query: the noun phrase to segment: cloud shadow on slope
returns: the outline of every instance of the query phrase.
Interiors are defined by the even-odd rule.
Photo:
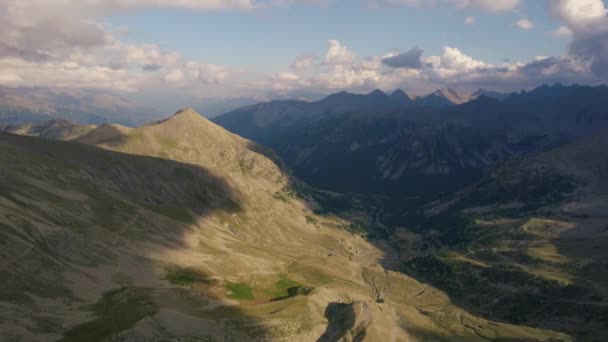
[[[71,142],[52,141],[0,133],[0,196],[20,206],[20,210],[0,206],[0,212],[8,210],[8,215],[20,217],[28,226],[17,226],[0,215],[2,234],[9,239],[0,241],[17,246],[34,245],[19,259],[19,264],[27,265],[27,273],[16,263],[7,262],[0,270],[5,283],[0,293],[0,300],[48,295],[44,290],[50,282],[63,280],[63,274],[71,272],[89,279],[83,283],[101,295],[95,303],[72,295],[64,299],[75,309],[91,312],[92,319],[71,327],[53,326],[53,333],[66,333],[65,341],[95,341],[119,333],[145,321],[167,307],[166,298],[191,298],[183,304],[185,314],[210,321],[216,326],[226,324],[218,330],[225,340],[259,339],[265,332],[259,321],[233,305],[225,312],[207,313],[204,305],[224,299],[225,291],[215,277],[201,268],[195,268],[195,275],[183,274],[173,281],[166,275],[167,280],[162,287],[141,285],[149,280],[130,279],[129,273],[158,276],[160,259],[152,261],[151,257],[188,247],[185,237],[197,228],[197,221],[219,211],[231,214],[242,210],[240,192],[229,185],[225,179],[202,167],[165,159],[127,154]],[[61,230],[60,240],[38,229],[33,219]],[[117,255],[133,257],[136,269],[122,270]],[[34,274],[48,280],[48,284],[31,282]],[[115,276],[122,271],[125,281],[116,281]],[[106,267],[106,271],[90,271],[97,266]],[[144,249],[132,250],[132,245]],[[149,282],[163,282],[160,278]]]

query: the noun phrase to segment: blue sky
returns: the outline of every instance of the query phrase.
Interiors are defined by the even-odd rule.
[[[608,11],[604,0],[86,0],[0,0],[0,86],[102,89],[155,100],[161,103],[233,98],[312,98],[343,90],[362,93],[378,89],[389,91],[399,88],[413,94],[422,94],[447,86],[469,93],[481,87],[501,91],[512,91],[554,82],[591,84],[606,83],[608,78]]]
[[[238,67],[245,66],[264,71],[278,71],[289,66],[293,58],[303,53],[323,53],[328,39],[336,39],[363,56],[374,56],[393,50],[404,50],[415,46],[419,47],[429,54],[439,54],[443,45],[455,46],[469,54],[488,62],[499,63],[506,59],[525,62],[531,60],[536,56],[549,56],[565,54],[569,40],[551,36],[549,32],[559,27],[560,23],[550,17],[544,0],[527,1],[515,11],[496,14],[488,14],[481,10],[464,10],[451,7],[429,8],[391,6],[383,8],[371,8],[363,2],[350,0],[340,0],[324,6],[299,5],[264,9],[255,13],[245,12],[199,12],[180,9],[148,9],[112,16],[109,20],[113,25],[129,27],[130,33],[124,38],[134,42],[153,42],[168,50],[177,51],[191,58]],[[536,27],[528,31],[521,30],[514,23],[521,18],[530,18]],[[477,22],[473,25],[464,25],[466,16],[475,16]]]

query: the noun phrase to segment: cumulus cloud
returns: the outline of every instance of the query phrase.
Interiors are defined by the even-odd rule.
[[[550,32],[551,35],[558,38],[572,38],[573,34],[572,30],[568,27],[564,25],[563,25]]]
[[[476,18],[473,16],[467,16],[464,21],[465,25],[472,25],[476,23]]]
[[[259,4],[250,0],[207,1],[181,0],[41,0],[0,0],[0,75],[0,85],[104,88],[116,90],[135,90],[142,85],[157,84],[161,81],[174,82],[189,82],[193,85],[203,85],[216,84],[229,78],[230,71],[223,67],[190,60],[176,53],[164,51],[155,44],[133,44],[120,41],[109,28],[103,24],[103,17],[109,13],[133,8],[169,6],[202,10],[248,10]]]
[[[604,80],[608,80],[608,27],[607,23],[604,23],[600,26],[588,31],[578,31],[574,30],[574,39],[571,45],[570,53],[590,63],[591,69],[594,73],[596,75]]]
[[[310,68],[314,66],[317,62],[317,56],[313,54],[305,54],[299,56],[295,59],[291,65],[291,68],[295,70],[302,70]]]
[[[570,54],[575,57],[590,64],[591,71],[598,77],[604,80],[608,80],[608,10],[602,0],[554,0],[549,3],[550,11],[555,18],[562,21],[572,35],[572,42],[570,48]],[[567,32],[565,28],[562,32]]]
[[[471,88],[486,87],[509,90],[531,87],[544,83],[562,82],[567,83],[576,82],[587,83],[593,81],[588,65],[568,56],[560,57],[539,57],[527,63],[514,63],[492,64],[469,55],[457,48],[448,46],[443,48],[442,54],[424,57],[422,51],[415,48],[403,53],[394,53],[360,59],[352,58],[349,63],[331,64],[319,62],[310,70],[294,70],[278,74],[271,78],[266,86],[280,92],[300,91],[309,92],[328,92],[345,89],[364,92],[378,88],[383,89],[404,88],[415,92],[421,89],[434,89],[447,86],[466,86]],[[337,42],[329,45],[328,50],[343,45]]]
[[[476,59],[463,53],[458,49],[453,47],[444,47],[443,52],[441,56],[432,56],[427,58],[427,62],[432,66],[434,71],[440,74],[447,75],[459,73],[465,73],[485,68],[489,65],[484,62]]]
[[[0,12],[0,56],[20,58],[31,61],[38,60],[58,59],[78,48],[89,49],[107,44],[111,39],[105,29],[99,22],[77,9],[63,8],[52,1],[44,2],[26,0],[22,1],[8,0],[3,0],[4,4],[0,3],[5,8],[4,13]]]
[[[8,86],[18,87],[22,86],[29,87],[46,87],[48,86],[70,88],[84,88],[109,89],[123,91],[130,91],[135,90],[137,81],[127,70],[115,70],[101,66],[84,66],[77,63],[66,61],[67,62],[49,61],[36,63],[14,58],[5,58],[0,60],[0,70],[2,70],[0,80],[0,84]]]
[[[576,63],[573,59],[565,57],[540,57],[538,60],[531,62],[521,67],[519,70],[523,75],[533,79],[541,79],[557,75],[563,78],[563,77],[576,74],[584,71],[584,67]]]
[[[329,40],[329,48],[325,56],[324,63],[331,65],[340,65],[352,63],[356,57],[354,53],[350,51],[347,47],[343,45],[337,40]]]
[[[540,58],[528,63],[493,64],[474,57],[453,46],[447,46],[437,55],[425,57],[422,50],[415,48],[408,51],[361,58],[339,40],[329,40],[325,51],[315,54],[305,54],[297,57],[286,71],[252,81],[240,70],[189,59],[181,54],[165,50],[158,45],[124,42],[115,28],[107,27],[103,19],[110,14],[147,7],[168,7],[202,11],[239,10],[249,11],[270,6],[283,6],[297,4],[325,4],[327,0],[41,0],[0,0],[0,85],[19,86],[46,86],[107,89],[133,91],[144,88],[188,90],[207,93],[221,88],[217,84],[226,84],[225,89],[231,90],[249,87],[254,90],[269,89],[279,92],[298,90],[318,91],[345,89],[358,90],[406,88],[414,84],[418,88],[468,84],[478,86],[524,86],[553,81],[594,81],[591,71],[598,77],[608,78],[608,25],[605,6],[601,0],[553,0],[549,2],[550,12],[563,25],[551,34],[562,37],[573,37],[569,56]],[[499,13],[517,9],[521,0],[375,0],[376,5],[439,6],[447,5],[465,10],[475,9],[493,13]],[[520,21],[518,27],[532,29],[533,23]],[[465,23],[473,24],[476,17],[465,18]]]
[[[577,25],[592,22],[605,17],[606,16],[607,10],[602,0],[553,0],[549,2],[550,12],[557,18],[562,20],[569,25]]]
[[[516,22],[516,26],[521,29],[524,30],[530,30],[534,28],[534,24],[531,20],[524,18],[522,18]]]
[[[388,66],[395,68],[405,68],[418,69],[422,68],[422,61],[421,59],[423,52],[420,48],[413,48],[406,52],[393,55],[386,57],[382,59],[382,63]]]
[[[299,56],[292,64],[292,71],[279,73],[270,78],[266,83],[262,83],[262,86],[267,86],[276,91],[283,92],[293,90],[308,90],[312,91],[346,89],[365,89],[372,86],[381,80],[382,58],[374,57],[358,59],[355,54],[339,41],[335,40],[329,40],[327,50],[321,60],[309,55]],[[298,65],[303,67],[293,67]]]

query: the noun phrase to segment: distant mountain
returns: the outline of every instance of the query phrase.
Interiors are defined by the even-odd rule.
[[[400,103],[404,105],[409,105],[413,103],[413,99],[406,93],[402,90],[401,89],[397,89],[392,93],[390,95],[390,99],[395,102]]]
[[[355,94],[347,92],[342,92],[330,95],[319,101],[310,103],[311,107],[316,109],[321,114],[336,114],[360,111],[381,111],[394,110],[410,106],[414,103],[409,96],[401,90],[396,90],[390,95],[386,94],[379,89],[367,94]]]
[[[193,108],[203,115],[208,118],[212,118],[217,116],[240,108],[258,103],[261,100],[252,98],[236,98],[214,99],[216,98],[205,99],[201,101],[198,101],[192,105]]]
[[[138,125],[155,120],[161,117],[160,113],[150,108],[112,93],[96,91],[46,88],[16,88],[0,87],[0,122],[9,123],[27,123],[61,119],[67,120],[81,124],[100,124],[108,122],[118,123],[130,126]]]
[[[366,95],[335,94],[318,103],[286,102],[261,104],[241,109],[216,118],[215,122],[234,132],[275,149],[299,177],[316,186],[343,192],[381,193],[408,196],[430,195],[453,190],[478,179],[483,169],[493,163],[522,153],[544,150],[608,126],[608,91],[608,87],[558,86],[543,86],[528,92],[514,94],[501,101],[485,96],[461,105],[441,106],[407,105],[395,108],[386,107],[386,96],[378,92]],[[448,100],[433,93],[434,99]],[[372,106],[381,101],[383,106]],[[328,108],[341,108],[334,112]],[[346,111],[355,107],[360,110]]]
[[[474,98],[470,96],[465,94],[460,93],[452,88],[441,88],[427,95],[421,96],[414,96],[413,100],[417,105],[424,106],[438,107],[451,106],[462,104],[468,102]]]
[[[465,103],[471,100],[471,97],[463,94],[458,93],[457,91],[451,88],[443,88],[425,96],[418,97],[414,100],[419,104],[431,106],[449,106],[461,104]]]
[[[89,132],[97,127],[94,125],[78,125],[65,120],[49,120],[51,121],[33,123],[17,124],[6,124],[0,123],[0,131],[5,131],[11,133],[22,135],[32,136],[49,139],[62,140],[71,140]]]
[[[244,107],[212,119],[217,123],[230,130],[231,128],[238,129],[241,135],[255,140],[256,135],[267,128],[278,126],[287,127],[300,122],[312,122],[347,113],[358,112],[378,112],[395,111],[412,106],[413,102],[409,96],[402,91],[395,91],[390,96],[379,90],[366,94],[357,94],[346,92],[341,92],[330,95],[318,101],[311,102],[295,100],[278,100],[267,102],[263,102],[253,105]]]
[[[420,97],[416,97],[414,100],[416,104],[423,106],[436,107],[449,107],[455,105],[450,100],[443,96],[438,94],[433,93],[428,95]]]
[[[512,95],[514,94],[512,93],[502,93],[493,91],[489,91],[484,89],[478,89],[477,91],[470,95],[470,99],[476,99],[482,96],[484,96],[502,101],[503,100]]]

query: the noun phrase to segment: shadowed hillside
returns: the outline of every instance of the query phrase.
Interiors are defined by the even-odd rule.
[[[398,228],[391,234],[390,243],[399,252],[402,271],[421,280],[425,280],[447,292],[454,301],[475,312],[491,319],[564,331],[583,341],[604,341],[608,336],[608,282],[605,276],[608,257],[603,247],[608,243],[608,197],[608,160],[604,152],[608,146],[608,134],[601,132],[595,135],[546,152],[520,157],[496,166],[489,171],[480,182],[463,191],[430,204],[420,212],[409,211],[401,220],[408,229]]]

